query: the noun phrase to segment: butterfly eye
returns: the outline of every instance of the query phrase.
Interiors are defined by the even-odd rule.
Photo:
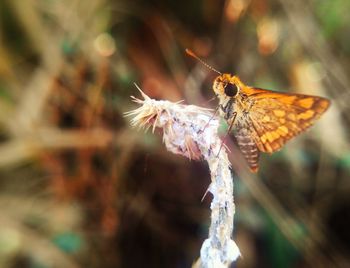
[[[227,83],[229,84],[226,84],[224,91],[227,96],[232,97],[233,97],[237,95],[238,89],[236,85],[231,83]]]

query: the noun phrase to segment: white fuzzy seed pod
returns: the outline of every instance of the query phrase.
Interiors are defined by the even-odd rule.
[[[139,89],[144,99],[142,100],[132,97],[134,101],[142,106],[132,111],[126,113],[127,116],[134,116],[131,122],[132,126],[137,126],[148,129],[151,126],[153,131],[157,127],[163,129],[163,140],[168,150],[176,154],[180,154],[190,159],[205,159],[208,163],[211,175],[211,183],[208,189],[213,195],[211,206],[211,223],[209,231],[209,237],[203,243],[200,254],[200,259],[193,265],[197,267],[227,267],[240,256],[240,252],[235,242],[231,239],[233,228],[233,220],[235,209],[233,197],[233,183],[230,168],[230,163],[227,156],[226,149],[222,146],[222,142],[217,133],[219,124],[219,120],[211,114],[211,110],[192,105],[184,105],[179,102],[175,103],[167,101],[159,101],[151,99]]]

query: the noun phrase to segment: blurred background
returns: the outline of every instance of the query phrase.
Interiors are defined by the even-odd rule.
[[[349,106],[350,30],[349,1],[345,0],[204,0],[182,1],[162,0],[136,1],[116,0],[1,0],[0,6],[0,267],[189,267],[198,257],[201,244],[208,234],[210,195],[200,202],[210,182],[207,164],[191,161],[167,152],[162,144],[161,132],[147,133],[130,128],[128,119],[122,113],[137,107],[130,101],[130,95],[139,96],[134,81],[151,97],[215,108],[218,101],[208,101],[214,96],[211,88],[215,74],[184,53],[184,48],[190,48],[219,71],[238,74],[246,84],[269,89],[325,96],[332,100],[332,107],[312,129],[292,141],[278,153],[262,156],[260,172],[255,176],[249,172],[232,142],[228,140],[234,171],[236,213],[234,236],[243,256],[231,267],[350,267],[350,193]]]

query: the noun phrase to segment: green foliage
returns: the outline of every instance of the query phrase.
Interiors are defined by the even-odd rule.
[[[56,235],[53,239],[53,243],[58,247],[65,252],[70,253],[75,253],[80,250],[83,243],[82,239],[78,234],[69,232],[64,232],[66,233],[61,233]]]
[[[271,267],[280,268],[294,267],[295,263],[300,257],[298,250],[290,243],[282,233],[278,226],[277,226],[269,214],[265,214],[265,232],[265,242],[266,248],[269,258],[271,262]],[[295,237],[302,239],[305,235],[305,229],[300,223],[299,228],[296,228]]]
[[[327,38],[333,37],[344,29],[349,35],[349,31],[348,27],[350,22],[349,12],[350,8],[350,2],[347,0],[337,0],[327,1],[319,0],[315,6],[317,15],[322,25],[322,32]],[[343,28],[346,27],[346,29]]]

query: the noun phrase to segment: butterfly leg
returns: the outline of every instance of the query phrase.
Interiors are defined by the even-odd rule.
[[[211,121],[216,115],[219,109],[219,107],[217,107],[214,113],[210,118],[204,127],[204,128],[199,131],[199,133],[202,133],[208,126]]]
[[[237,112],[234,112],[233,114],[233,118],[230,123],[229,127],[226,134],[225,135],[221,143],[221,145],[217,154],[217,156],[219,155],[224,144],[227,138],[227,137],[232,129],[237,115]]]

